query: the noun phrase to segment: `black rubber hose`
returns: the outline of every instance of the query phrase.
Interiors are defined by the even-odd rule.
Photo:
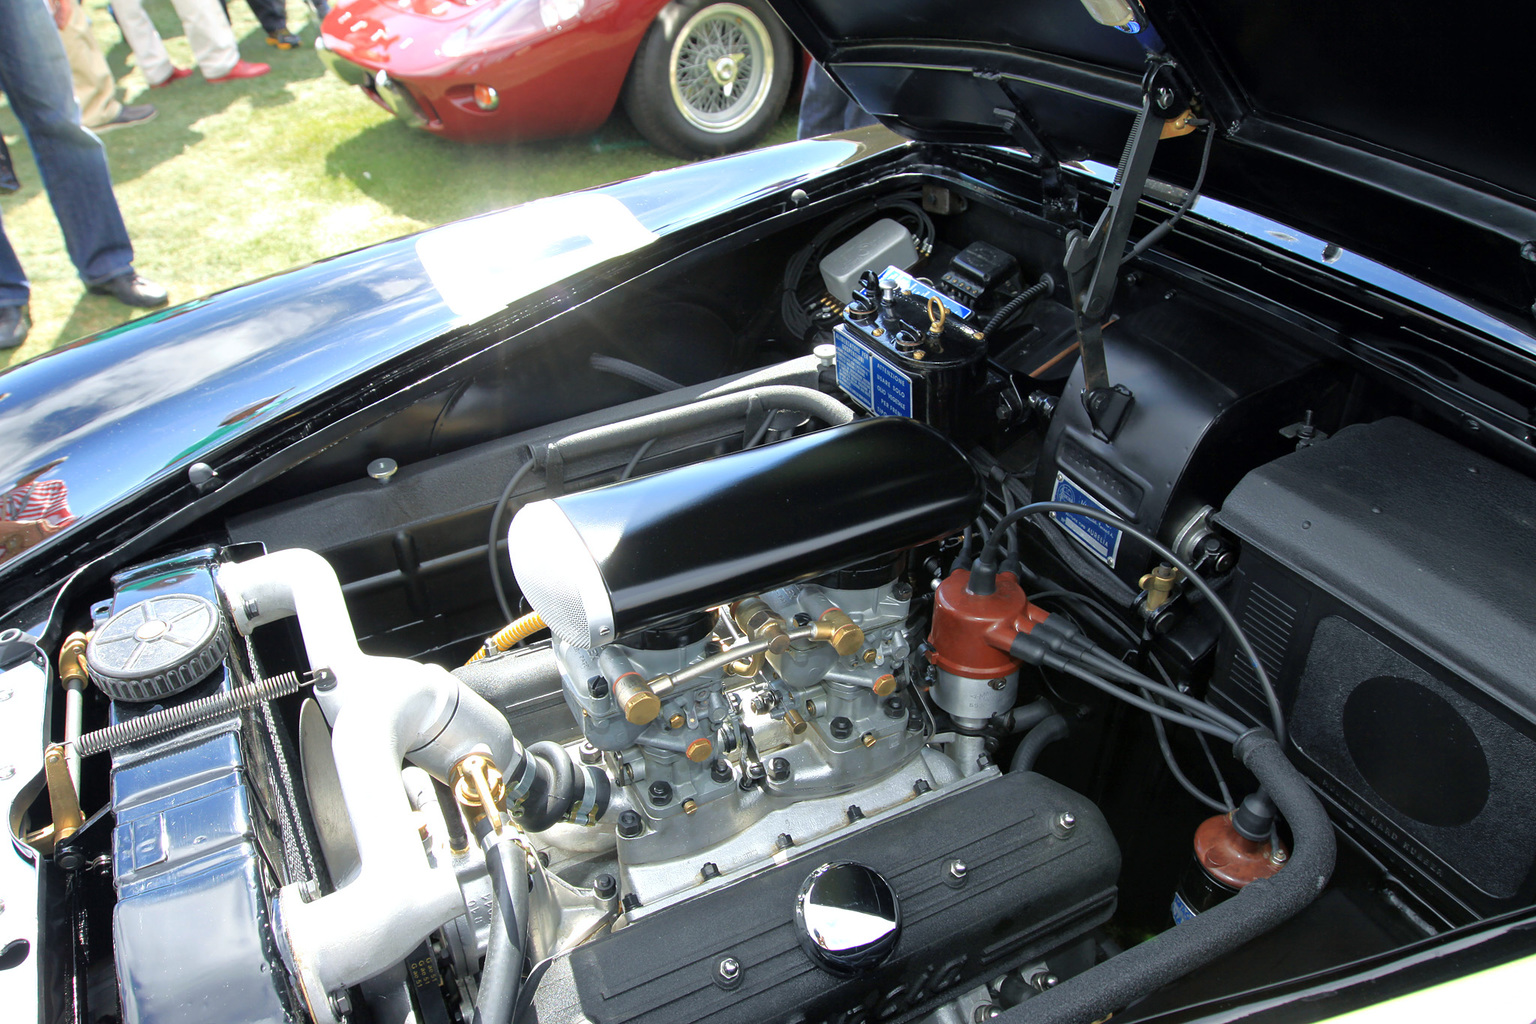
[[[663,393],[680,389],[683,385],[647,368],[626,360],[599,354],[591,354],[589,361],[591,368],[600,372],[623,378],[658,393]]]
[[[1068,735],[1069,727],[1066,718],[1059,714],[1054,714],[1046,718],[1027,733],[1016,749],[1010,765],[1010,772],[1032,772],[1035,763],[1042,751],[1050,744]]]
[[[1319,896],[1331,878],[1336,851],[1334,834],[1326,812],[1300,773],[1289,763],[1272,734],[1256,729],[1242,735],[1233,748],[1240,761],[1253,773],[1291,827],[1294,851],[1284,867],[1273,877],[1252,882],[1227,901],[1029,999],[995,1018],[997,1024],[1086,1024],[1103,1019],[1163,986],[1208,964],[1296,915]]]
[[[1055,713],[1055,707],[1048,699],[1042,697],[1028,704],[1020,706],[1001,716],[1004,732],[1011,735],[1024,732],[1036,726]]]
[[[434,778],[433,786],[436,799],[443,814],[450,842],[450,849],[456,851],[466,850],[468,846],[468,836],[461,811],[450,787],[445,783]]]
[[[522,848],[505,834],[493,838],[488,821],[481,819],[475,828],[484,850],[495,899],[485,961],[478,988],[473,1024],[509,1024],[517,998],[527,943],[527,864]]]
[[[1054,280],[1048,275],[1043,275],[1037,283],[1026,289],[1003,306],[989,319],[982,333],[988,335],[1005,325],[1018,311],[1036,299],[1051,292],[1054,288]]]
[[[533,761],[535,779],[523,802],[518,818],[523,827],[532,832],[543,831],[562,820],[581,797],[582,791],[569,755],[561,744],[551,741],[542,741],[527,747],[527,754]]]

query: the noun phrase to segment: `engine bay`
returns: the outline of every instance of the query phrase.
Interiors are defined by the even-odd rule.
[[[1527,906],[1536,898],[1536,839],[1524,799],[1536,764],[1536,598],[1523,575],[1536,560],[1536,481],[1324,338],[1179,259],[1131,261],[1099,329],[1113,387],[1098,390],[1063,262],[1067,232],[995,192],[938,178],[887,183],[790,229],[726,241],[614,289],[466,367],[454,384],[334,445],[61,606],[63,693],[46,775],[12,827],[52,858],[63,916],[51,952],[80,1021],[643,1024],[1143,1019],[1339,967]]]

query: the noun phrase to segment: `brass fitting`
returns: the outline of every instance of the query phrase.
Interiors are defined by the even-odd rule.
[[[894,675],[887,673],[877,678],[872,685],[872,690],[875,695],[882,697],[890,696],[896,690],[896,680]]]
[[[83,824],[83,816],[69,771],[65,750],[62,744],[51,744],[45,750],[44,771],[53,820],[51,840],[55,844],[68,838],[78,831]]]
[[[805,719],[796,711],[792,709],[786,709],[784,716],[784,720],[794,735],[799,735],[803,733],[807,726]]]
[[[488,817],[495,832],[500,833],[503,828],[500,811],[504,809],[505,788],[501,773],[489,758],[479,754],[469,754],[456,764],[451,774],[453,794],[471,822],[478,817]]]
[[[1170,600],[1175,587],[1182,575],[1179,569],[1166,565],[1159,565],[1157,568],[1141,577],[1139,583],[1146,595],[1144,604],[1147,612],[1154,612]]]
[[[790,645],[787,623],[759,598],[749,597],[735,602],[731,607],[732,617],[751,641],[769,641],[768,652],[781,655]]]
[[[866,732],[861,737],[861,741],[865,747],[873,747],[877,741],[877,738],[875,734],[871,732]]]
[[[697,803],[691,797],[681,802],[681,808],[686,815],[692,815],[697,809]]]
[[[848,656],[857,654],[865,645],[865,637],[861,628],[842,610],[834,607],[826,610],[818,619],[818,625],[826,625],[830,630],[828,641],[839,655]]]
[[[58,661],[60,682],[67,688],[73,684],[83,687],[88,679],[84,661],[84,653],[91,635],[77,631],[69,635],[61,646]]]
[[[867,648],[861,655],[863,661],[867,664],[874,664],[878,658],[877,652],[872,648]]]
[[[617,703],[630,723],[638,725],[648,724],[657,718],[661,711],[661,701],[644,678],[638,672],[627,672],[612,683],[612,692]]]
[[[713,744],[708,738],[699,738],[689,743],[685,750],[685,756],[692,762],[701,764],[710,760],[713,755]]]

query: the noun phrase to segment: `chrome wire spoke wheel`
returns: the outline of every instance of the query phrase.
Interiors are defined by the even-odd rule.
[[[774,73],[773,47],[767,27],[755,12],[738,4],[722,3],[702,8],[685,23],[672,45],[669,66],[670,90],[678,111],[688,123],[705,132],[724,133],[738,129],[756,115],[768,99]]]

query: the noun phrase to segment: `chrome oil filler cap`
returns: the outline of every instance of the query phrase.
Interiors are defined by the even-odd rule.
[[[894,890],[878,871],[853,861],[824,864],[810,874],[800,888],[794,911],[799,942],[815,964],[834,975],[849,976],[882,964],[894,950],[901,933],[901,909]]]

